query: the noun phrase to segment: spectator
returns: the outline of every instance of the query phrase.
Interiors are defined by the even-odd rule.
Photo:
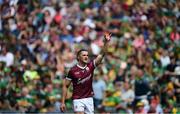
[[[5,62],[7,67],[9,67],[13,65],[14,63],[14,57],[13,53],[9,52],[6,47],[2,47],[1,53],[0,56],[0,61]]]
[[[97,112],[101,106],[103,100],[106,87],[106,83],[105,82],[102,78],[102,77],[99,76],[103,74],[98,73],[98,74],[95,75],[95,80],[94,78],[93,84],[94,98],[93,96],[94,100],[94,105],[96,110],[97,108]]]
[[[137,78],[135,82],[135,103],[137,103],[141,100],[144,99],[148,99],[148,95],[149,96],[151,92],[149,84],[147,80],[146,81],[146,77],[144,77],[144,71],[143,71],[140,69],[138,69],[137,76]]]

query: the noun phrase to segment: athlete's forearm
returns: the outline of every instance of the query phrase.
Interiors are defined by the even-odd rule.
[[[107,41],[104,41],[104,44],[99,55],[98,54],[100,61],[99,59],[100,63],[105,55],[106,55],[107,51]]]
[[[107,41],[105,39],[104,44],[101,50],[100,55],[102,55],[102,60],[105,55],[106,55],[107,51]]]
[[[65,101],[67,94],[67,87],[65,81],[64,82],[62,90],[62,96],[61,103],[65,103]]]
[[[95,60],[95,64],[96,66],[100,64],[101,63],[104,56],[106,55],[107,51],[107,44],[110,40],[111,38],[111,34],[107,33],[105,33],[104,36],[104,44],[99,55],[97,56]]]
[[[99,55],[96,57],[95,62],[96,66],[100,64],[101,63],[103,58],[106,54],[107,50],[107,41],[104,41],[104,44]]]

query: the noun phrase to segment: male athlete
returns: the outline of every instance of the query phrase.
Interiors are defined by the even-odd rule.
[[[104,45],[102,48],[102,50],[98,56],[93,60],[89,61],[88,55],[88,51],[84,49],[79,50],[77,53],[77,58],[78,64],[71,68],[68,74],[68,75],[64,81],[62,92],[62,100],[60,108],[62,112],[64,112],[66,108],[65,105],[65,100],[67,92],[67,90],[71,83],[72,81],[73,87],[73,93],[72,97],[73,101],[73,109],[76,114],[80,114],[89,113],[91,114],[94,113],[93,95],[94,95],[92,85],[93,78],[93,74],[95,67],[99,65],[101,62],[105,54],[106,54],[107,44],[110,40],[111,38],[111,34],[107,33],[105,33],[104,36]]]

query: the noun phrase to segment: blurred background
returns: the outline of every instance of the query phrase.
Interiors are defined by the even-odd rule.
[[[59,112],[59,108],[61,97],[62,80],[67,74],[69,68],[76,64],[76,51],[82,48],[88,49],[93,59],[101,50],[103,43],[103,35],[104,31],[112,32],[112,39],[108,46],[108,54],[104,59],[103,63],[96,69],[93,84],[93,88],[95,93],[94,100],[96,112],[103,113],[103,112],[136,113],[176,113],[180,112],[180,24],[180,11],[179,13],[180,4],[180,0],[0,0],[0,112],[37,112]],[[67,106],[67,112],[72,112],[72,99],[71,101],[72,88],[70,88],[68,94],[66,102]]]

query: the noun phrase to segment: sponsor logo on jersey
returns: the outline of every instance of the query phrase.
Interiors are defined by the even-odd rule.
[[[80,74],[80,72],[75,72],[75,76],[76,75]]]
[[[91,73],[89,76],[83,79],[79,78],[77,84],[83,83],[91,78]]]

